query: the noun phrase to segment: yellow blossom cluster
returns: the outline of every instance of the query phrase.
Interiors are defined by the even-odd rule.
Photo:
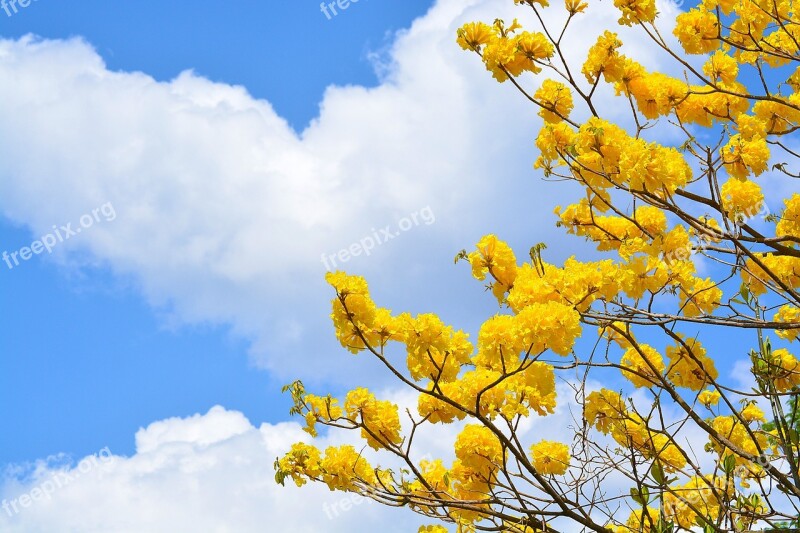
[[[781,307],[777,314],[775,316],[775,321],[784,324],[796,324],[800,325],[800,308],[792,305],[786,305]],[[800,339],[800,327],[794,328],[777,330],[777,335],[787,340],[792,341]]]
[[[555,375],[551,365],[538,361],[527,364],[511,375],[483,368],[479,368],[467,372],[457,381],[436,385],[436,391],[450,399],[452,403],[448,403],[430,394],[421,394],[418,401],[418,413],[433,423],[448,423],[465,418],[469,412],[476,412],[492,420],[500,414],[510,420],[517,416],[529,416],[532,410],[542,416],[553,413],[556,405]],[[429,390],[434,391],[434,385],[430,384]]]
[[[606,435],[617,425],[622,423],[627,417],[627,409],[624,401],[618,393],[605,389],[591,393],[587,396],[584,406],[584,419],[591,425]]]
[[[472,266],[473,277],[483,281],[489,273],[495,279],[492,283],[492,291],[501,302],[504,294],[513,286],[517,273],[517,265],[516,258],[511,248],[504,242],[500,240],[494,235],[486,235],[476,244],[476,250],[467,256]]]
[[[676,444],[668,433],[650,427],[645,419],[635,413],[628,413],[627,417],[618,424],[614,424],[611,429],[611,434],[615,441],[622,446],[637,451],[646,459],[656,460],[662,465],[665,471],[672,472],[686,467],[687,461],[680,447]]]
[[[358,387],[341,400],[293,389],[294,413],[305,417],[305,431],[316,437],[318,424],[360,431],[365,447],[341,446],[321,450],[300,442],[276,462],[277,480],[292,479],[298,486],[315,479],[332,489],[376,494],[432,517],[447,515],[461,533],[474,532],[483,518],[493,516],[495,528],[532,533],[548,528],[506,514],[519,507],[513,485],[536,478],[535,509],[548,507],[549,490],[581,471],[586,435],[575,446],[548,440],[529,442],[517,432],[524,417],[552,415],[556,409],[556,369],[616,369],[641,395],[656,399],[651,411],[619,391],[603,389],[586,393],[583,403],[584,426],[609,437],[606,452],[626,460],[606,465],[636,479],[630,500],[640,505],[626,518],[605,525],[609,531],[628,533],[702,528],[704,522],[740,528],[774,509],[756,495],[742,496],[752,480],[774,476],[773,466],[786,451],[772,416],[751,399],[734,404],[732,388],[720,382],[715,363],[699,340],[676,331],[681,324],[740,326],[745,321],[767,320],[782,341],[800,340],[800,313],[796,292],[800,287],[800,193],[785,199],[783,211],[752,224],[749,220],[765,212],[774,173],[794,176],[795,168],[775,160],[780,152],[796,156],[787,140],[800,128],[800,67],[800,21],[794,0],[701,0],[677,17],[673,33],[686,54],[704,55],[697,61],[670,54],[683,73],[652,72],[627,54],[619,33],[602,28],[581,62],[573,67],[561,43],[572,18],[595,7],[585,0],[564,0],[563,31],[548,31],[547,0],[513,0],[534,10],[544,31],[525,31],[519,20],[465,23],[456,33],[460,48],[476,53],[495,80],[510,81],[539,108],[536,169],[576,185],[577,196],[555,209],[559,227],[592,243],[600,254],[591,261],[546,262],[540,244],[530,250],[530,261],[520,262],[511,246],[492,233],[482,237],[471,252],[458,255],[470,263],[473,277],[486,283],[502,309],[481,324],[476,343],[434,314],[396,314],[373,303],[365,279],[336,271],[325,278],[335,291],[331,315],[339,343],[353,353],[369,351],[418,393],[412,433],[403,435],[398,406]],[[421,424],[447,424],[464,421],[454,443],[455,459],[449,467],[441,460],[424,461],[399,475],[371,466],[363,454],[367,446],[401,456]],[[750,353],[757,384],[779,400],[800,388],[800,361],[786,348],[774,348],[759,335],[760,350]],[[638,26],[662,48],[669,46],[656,26],[657,0],[612,0],[622,26]],[[680,430],[704,430],[715,473],[707,475]],[[634,120],[615,123],[593,97],[601,84]],[[578,342],[585,327],[596,328],[605,345],[605,358]],[[671,400],[687,414],[682,423],[663,416],[662,402]],[[693,260],[699,252],[733,271],[723,282],[704,260]],[[686,143],[648,133],[657,124],[676,132]],[[393,343],[404,347],[406,369],[394,365]],[[728,279],[743,281],[738,295],[729,294]],[[446,533],[444,526],[421,526],[420,533]],[[667,342],[656,341],[652,331],[665,334]],[[691,409],[703,406],[705,420]]]
[[[674,346],[669,346],[666,351],[669,362],[667,377],[673,384],[679,387],[685,387],[695,391],[700,390],[712,381],[717,379],[719,374],[712,359],[708,357],[705,348],[696,340],[689,340]]]
[[[457,437],[454,448],[456,457],[450,470],[450,477],[452,481],[451,491],[455,499],[465,501],[477,501],[488,500],[491,496],[490,492],[497,475],[498,470],[505,465],[503,446],[497,436],[485,426],[471,424],[466,426]],[[455,511],[456,516],[467,522],[479,519],[481,515],[475,511]]]
[[[389,401],[377,400],[372,393],[362,387],[348,393],[345,402],[345,410],[349,419],[361,424],[362,428],[361,433],[362,437],[366,439],[368,445],[376,450],[386,448],[388,444],[396,445],[401,443],[399,414],[397,406]]]
[[[306,411],[305,415],[306,425],[304,430],[312,436],[317,436],[315,425],[318,421],[329,422],[335,422],[343,416],[343,410],[339,404],[338,399],[330,397],[322,397],[309,394],[303,398],[304,404]]]
[[[800,288],[800,258],[797,257],[769,253],[765,254],[754,254],[754,258],[748,258],[741,272],[742,279],[754,295],[762,295],[768,293],[768,287],[781,293],[785,287],[792,289]]]
[[[715,434],[709,434],[709,442],[714,451],[719,455],[720,464],[724,464],[726,459],[735,461],[736,465],[746,466],[740,472],[753,472],[759,469],[758,465],[749,458],[761,458],[769,447],[767,436],[764,432],[758,429],[754,430],[740,421],[738,417],[731,415],[715,417],[711,424]],[[733,445],[736,449],[731,449],[725,441]]]
[[[800,240],[800,193],[795,193],[789,198],[785,200],[785,209],[782,214],[779,222],[776,228],[776,236],[785,237],[793,237]],[[790,243],[793,247],[798,247],[799,241],[795,241]]]
[[[570,452],[569,447],[565,444],[558,442],[543,440],[531,446],[531,451],[532,463],[537,472],[544,475],[562,475],[568,470],[570,459]]]
[[[413,318],[406,313],[394,317],[389,310],[376,307],[369,294],[366,281],[361,276],[351,276],[341,272],[327,274],[326,278],[336,291],[332,316],[337,336],[342,345],[354,353],[367,349],[383,348],[390,340],[407,344],[407,366],[414,380],[433,379],[444,382],[453,381],[470,358],[474,349],[465,333],[444,324],[435,314],[423,314]]]
[[[565,85],[550,79],[545,79],[541,86],[536,92],[534,96],[537,102],[541,105],[541,109],[539,113],[546,123],[560,123],[564,118],[568,117],[574,106],[574,104],[571,90]]]
[[[723,184],[720,191],[722,196],[722,206],[728,218],[735,221],[743,221],[756,215],[762,208],[764,201],[764,196],[760,186],[752,181],[732,178]]]
[[[721,397],[721,392],[714,390],[703,390],[698,396],[698,401],[706,407],[710,409],[712,406],[717,405]]]
[[[619,23],[623,25],[632,25],[641,22],[648,22],[652,23],[655,19],[656,15],[656,4],[655,0],[614,0],[614,4],[622,13]]]
[[[541,64],[553,56],[554,50],[552,43],[544,34],[537,32],[517,32],[521,27],[516,20],[507,28],[500,19],[491,26],[480,22],[467,23],[458,30],[457,42],[464,50],[473,50],[479,52],[487,68],[499,82],[505,81],[510,76],[516,77],[525,72],[537,73],[541,71]]]
[[[418,531],[418,533],[448,533],[448,530],[444,526],[438,525],[431,525],[427,526],[421,526]]]
[[[324,455],[316,447],[302,443],[295,443],[287,454],[277,462],[278,473],[283,477],[291,477],[297,486],[302,486],[309,480],[317,480],[326,483],[331,490],[358,490],[358,483],[372,484],[382,480],[386,483],[390,481],[390,473],[373,469],[364,457],[353,447],[348,445],[327,448]]]
[[[784,348],[773,350],[770,358],[767,362],[766,377],[772,380],[777,391],[780,392],[786,392],[795,387],[800,386],[800,361],[790,352]]]
[[[719,476],[709,477],[692,476],[686,484],[670,486],[664,497],[664,513],[666,517],[680,526],[689,530],[697,524],[697,518],[716,520],[719,515],[721,502],[734,494],[735,488],[731,483],[726,483],[724,478]]]
[[[432,314],[422,314],[412,320],[407,320],[404,340],[407,347],[407,366],[411,375],[415,380],[432,379],[444,382],[449,382],[455,380],[464,364],[468,362],[474,348],[468,339],[468,335],[461,331],[453,331],[452,327],[445,325],[440,318]]]
[[[699,54],[713,51],[720,46],[720,37],[737,50],[736,55],[740,62],[752,64],[763,62],[772,67],[785,66],[798,51],[797,36],[800,32],[795,27],[797,19],[796,9],[791,0],[703,0],[694,8],[678,17],[675,32],[685,51],[690,54]],[[717,8],[721,13],[721,17],[717,12]]]
[[[517,279],[507,298],[507,303],[515,313],[519,313],[529,306],[551,302],[574,308],[579,311],[586,311],[597,298],[611,298],[619,292],[619,286],[615,278],[618,274],[618,270],[612,261],[582,262],[569,258],[561,268],[544,262],[525,264],[519,269]],[[565,308],[561,314],[570,314]]]
[[[659,352],[654,348],[646,344],[640,344],[626,350],[621,359],[622,375],[630,381],[636,387],[647,387],[660,384],[659,378],[663,373],[665,369],[663,358]]]
[[[647,459],[655,459],[664,465],[665,470],[670,471],[681,469],[686,465],[686,459],[679,448],[665,432],[652,429],[644,419],[636,413],[629,410],[621,396],[617,393],[606,389],[589,393],[584,404],[584,418],[591,426],[605,434],[610,434],[615,441],[622,446],[639,452]]]

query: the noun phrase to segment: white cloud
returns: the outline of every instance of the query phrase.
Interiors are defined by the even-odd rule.
[[[350,513],[340,501],[348,498],[345,494],[331,492],[323,485],[308,485],[298,490],[290,480],[284,488],[274,482],[273,461],[293,442],[308,439],[295,422],[253,427],[241,413],[215,407],[206,414],[183,419],[170,419],[154,423],[138,432],[136,454],[129,458],[117,456],[84,474],[75,467],[67,470],[39,468],[34,478],[22,483],[7,483],[0,491],[8,506],[0,511],[0,530],[10,533],[94,532],[115,533],[187,533],[197,531],[243,533],[273,530],[307,532],[346,532],[378,529],[397,533],[415,530],[421,519],[406,510],[389,509],[370,502],[360,504]],[[64,475],[75,478],[51,491],[49,497],[40,496],[23,508],[19,499],[47,481]]]
[[[580,246],[580,240],[558,241],[551,209],[566,192],[562,186],[542,183],[529,167],[535,156],[532,144],[538,121],[536,110],[508,85],[497,86],[476,58],[454,44],[455,30],[463,21],[525,15],[525,10],[484,0],[442,0],[396,39],[383,61],[384,80],[377,88],[329,87],[320,106],[320,116],[299,135],[265,101],[252,98],[244,88],[214,83],[187,71],[169,83],[156,82],[144,73],[111,72],[90,45],[80,40],[50,41],[30,38],[0,43],[0,133],[5,141],[0,146],[0,212],[39,235],[109,201],[119,214],[114,222],[97,226],[56,250],[59,260],[108,265],[118,276],[130,276],[141,286],[149,301],[177,323],[204,321],[229,324],[236,333],[251,339],[256,361],[280,377],[333,378],[352,374],[354,363],[335,347],[327,320],[329,292],[323,285],[321,254],[335,252],[386,225],[429,205],[437,217],[436,224],[417,228],[343,267],[369,276],[385,303],[419,312],[435,310],[464,321],[485,298],[464,267],[454,272],[451,259],[459,249],[473,245],[482,233],[495,230],[524,250],[539,241],[555,242],[549,253],[560,257]],[[578,59],[602,26],[613,26],[618,15],[611,4],[598,3],[591,14],[577,19],[568,53]],[[656,55],[640,36],[626,36],[629,53],[655,64]],[[442,304],[457,297],[464,305]]]
[[[55,531],[119,533],[187,533],[195,531],[249,533],[267,530],[329,533],[380,530],[388,533],[416,531],[419,525],[432,522],[405,509],[390,508],[340,492],[330,492],[325,485],[313,483],[299,489],[288,479],[285,488],[275,484],[273,462],[295,442],[311,440],[297,423],[264,424],[255,428],[241,413],[214,406],[207,414],[157,421],[136,433],[136,453],[129,458],[105,453],[96,462],[89,456],[70,468],[39,463],[32,474],[21,480],[7,478],[0,486],[0,530],[10,533],[51,533]],[[525,446],[544,439],[568,442],[577,407],[566,383],[559,386],[559,403],[555,414],[545,417],[534,416],[521,425],[518,435]],[[453,458],[453,444],[464,423],[421,426],[415,440],[413,459],[442,458],[447,465]],[[357,432],[334,431],[313,441],[319,449],[344,444],[365,447]],[[387,390],[378,395],[414,412],[417,397],[409,391]],[[367,448],[363,451],[372,463],[397,470],[400,465],[388,454],[376,454]],[[45,497],[42,493],[22,506],[21,499],[52,480],[60,480]],[[625,480],[608,479],[604,487],[610,492],[624,493]],[[95,465],[87,470],[77,465]]]

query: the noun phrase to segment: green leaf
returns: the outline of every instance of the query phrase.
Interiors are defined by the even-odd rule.
[[[663,485],[665,480],[664,472],[662,466],[657,462],[653,464],[652,471],[653,477],[659,485]]]
[[[723,469],[725,473],[729,475],[732,474],[735,469],[736,465],[736,460],[735,456],[731,455],[727,455],[723,461]]]
[[[748,286],[744,283],[741,284],[739,294],[745,302],[749,302],[750,300],[750,291]]]
[[[646,487],[642,487],[641,491],[636,488],[631,488],[630,493],[633,500],[637,503],[643,506],[647,505],[649,501],[649,491]]]

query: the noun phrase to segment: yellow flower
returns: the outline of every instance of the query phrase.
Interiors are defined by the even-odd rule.
[[[800,324],[800,308],[789,305],[785,305],[779,310],[774,319],[776,322],[785,323]],[[777,335],[782,338],[791,341],[798,340],[800,337],[800,328],[794,328],[790,329],[776,330]]]
[[[757,254],[756,256],[760,262],[767,269],[784,284],[790,287],[796,288],[800,287],[800,259],[795,257],[769,254]],[[758,295],[765,294],[767,285],[777,287],[771,276],[767,274],[761,266],[755,263],[751,258],[746,261],[746,268],[741,271],[742,280],[749,286],[751,293]]]
[[[573,15],[584,11],[588,8],[588,4],[582,0],[565,0],[565,7],[568,12]]]
[[[304,430],[312,436],[317,436],[315,427],[316,423],[320,420],[328,422],[338,420],[343,414],[343,410],[338,404],[338,400],[329,396],[327,397],[321,397],[313,395],[308,395],[303,398],[307,410],[305,415],[306,425]]]
[[[754,403],[750,403],[740,412],[740,416],[747,422],[759,421],[760,422],[766,422],[765,413]]]
[[[469,468],[487,480],[503,463],[503,449],[501,443],[493,432],[485,426],[479,425],[467,425],[457,437],[455,445],[455,454],[462,465]]]
[[[548,123],[557,123],[563,121],[563,117],[568,117],[574,106],[572,94],[569,88],[563,84],[547,78],[535,93],[534,98],[542,107],[538,114]]]
[[[676,21],[677,23],[673,33],[678,39],[686,52],[690,54],[699,54],[711,52],[718,47],[718,40],[716,39],[718,34],[719,22],[715,14],[702,5],[678,16]]]
[[[667,519],[674,521],[683,528],[688,530],[696,526],[697,510],[701,517],[715,520],[719,514],[720,506],[719,496],[725,494],[724,485],[724,480],[719,478],[709,479],[694,476],[684,485],[670,486],[664,496],[663,509]]]
[[[758,136],[749,141],[744,139],[739,134],[731,136],[729,143],[722,149],[722,158],[729,175],[739,180],[745,180],[750,174],[759,175],[766,171],[770,155],[770,150],[765,138]],[[763,202],[763,195],[761,199]]]
[[[444,527],[440,525],[431,525],[427,526],[421,526],[418,531],[418,533],[448,533],[448,530]]]
[[[546,475],[563,475],[567,470],[569,466],[570,456],[570,449],[566,444],[544,440],[531,446],[532,464],[538,473]]]
[[[374,470],[363,456],[352,446],[346,445],[344,446],[327,448],[324,456],[320,462],[320,468],[322,472],[322,479],[331,490],[352,490],[356,488],[354,481],[363,481],[369,483],[377,479]]]
[[[720,304],[723,294],[721,289],[717,287],[714,281],[709,278],[703,279],[695,278],[690,288],[681,292],[681,302],[683,314],[688,317],[695,317],[704,314],[712,314]]]
[[[422,314],[413,319],[409,319],[406,329],[405,341],[407,348],[407,365],[412,378],[416,380],[429,379],[447,382],[455,380],[463,365],[467,363],[474,349],[466,333],[459,331],[454,331],[452,327],[445,325],[438,316],[431,314]]]
[[[735,58],[730,55],[723,50],[718,50],[711,55],[703,67],[703,71],[708,77],[728,83],[735,82],[739,72],[739,65]]]
[[[541,154],[536,163],[536,168],[544,168],[551,163],[565,164],[564,155],[568,153],[569,147],[574,144],[575,132],[573,128],[565,122],[559,122],[554,124],[546,124],[540,131],[536,140],[536,146],[540,150]]]
[[[641,344],[638,349],[634,347],[628,349],[624,354],[621,361],[622,371],[623,376],[633,383],[637,387],[648,387],[660,383],[658,376],[664,372],[665,367],[662,356],[657,350],[650,346],[645,344]]]
[[[290,451],[282,458],[277,462],[278,471],[285,476],[291,477],[297,486],[300,487],[307,483],[307,479],[317,479],[321,474],[321,470],[320,463],[321,453],[316,447],[302,443],[294,443]]]
[[[786,236],[800,238],[800,194],[796,193],[789,198],[784,200],[785,208],[776,227],[776,236]],[[791,245],[796,247],[797,243],[791,243]]]
[[[762,208],[764,204],[764,195],[761,191],[761,187],[757,184],[751,181],[732,178],[723,184],[720,192],[722,195],[722,206],[726,214],[731,220],[740,221],[754,217]]]
[[[532,62],[535,60],[545,60],[551,58],[554,53],[553,45],[545,35],[539,32],[522,32],[516,37],[515,42],[518,54]],[[534,73],[542,70],[535,66],[532,70]]]
[[[376,450],[388,447],[391,444],[399,444],[402,440],[400,433],[401,428],[399,418],[398,407],[388,401],[379,401],[367,389],[359,388],[348,393],[345,402],[345,410],[349,419],[363,425],[361,432],[362,437],[366,439],[368,445]]]
[[[517,274],[517,268],[516,259],[512,249],[505,242],[490,234],[482,238],[476,246],[477,250],[469,254],[468,258],[472,266],[473,276],[479,280],[484,280],[488,272],[496,281],[491,284],[498,289],[494,292],[501,303],[505,293],[512,287]]]
[[[670,362],[667,372],[668,379],[677,386],[686,387],[692,390],[700,390],[712,380],[716,380],[719,375],[712,360],[706,356],[706,351],[697,340],[687,340],[688,351],[683,344],[667,347],[667,355]]]
[[[609,341],[617,343],[622,348],[628,349],[632,346],[631,342],[618,330],[620,330],[635,340],[632,331],[630,331],[630,325],[616,320],[614,323],[608,326],[602,326],[598,328],[598,333]]]
[[[752,432],[732,416],[719,416],[713,419],[711,425],[715,432],[729,441],[738,448],[751,457],[759,457],[761,453],[767,446],[767,436],[760,432]],[[745,465],[751,462],[748,458],[743,457],[729,449],[716,438],[713,434],[709,434],[709,441],[711,446],[719,455],[720,464],[728,457],[734,457],[737,465]]]
[[[772,100],[773,101],[759,101],[753,105],[753,111],[754,115],[765,123],[767,132],[772,133],[785,133],[793,131],[800,119],[800,111],[781,102]],[[788,102],[797,105],[797,92],[794,96],[794,102],[791,97]]]
[[[612,427],[622,421],[627,417],[627,410],[624,401],[620,395],[612,390],[602,389],[599,391],[594,391],[587,396],[584,408],[584,419],[590,424],[603,433],[608,434]]]
[[[770,361],[769,374],[774,381],[776,389],[780,392],[786,392],[795,387],[800,386],[800,363],[795,356],[785,349],[777,349],[772,352],[772,360]]]
[[[490,42],[495,36],[495,32],[492,27],[486,24],[478,22],[471,22],[462,26],[457,33],[458,37],[456,42],[464,49],[476,50],[480,47]]]
[[[707,409],[714,405],[717,405],[722,395],[717,391],[705,390],[699,394],[698,399]]]
[[[641,22],[648,22],[652,23],[656,17],[656,4],[655,0],[614,0],[614,5],[621,10],[622,16],[619,20],[619,24],[629,26]]]
[[[478,353],[474,359],[476,365],[493,370],[510,372],[516,370],[520,364],[520,353],[523,347],[522,340],[517,336],[516,317],[511,315],[496,315],[483,323],[480,329],[478,339]]]
[[[743,113],[736,118],[737,126],[739,133],[744,140],[751,141],[757,138],[765,138],[767,133],[766,130],[766,124],[761,118]]]
[[[633,511],[626,522],[626,526],[639,533],[649,533],[653,530],[652,526],[659,523],[659,511],[651,507],[646,507],[646,509],[637,509]]]
[[[606,31],[590,49],[587,59],[582,68],[582,72],[590,84],[594,84],[602,72],[608,81],[616,81],[621,71],[623,64],[622,56],[618,53],[618,49],[622,46],[622,42],[617,38],[617,33]]]
[[[332,303],[333,310],[331,315],[336,331],[336,335],[342,346],[346,348],[353,353],[357,353],[365,348],[362,336],[373,328],[377,309],[370,297],[366,281],[362,276],[350,276],[343,272],[327,273],[326,280],[336,291],[336,297]]]
[[[561,356],[567,356],[571,351],[577,338],[581,336],[580,314],[573,307],[554,302],[549,302],[540,304],[531,304],[520,311],[515,320],[516,332],[522,344],[522,349],[535,355],[546,349],[550,350]]]
[[[456,419],[462,420],[466,415],[463,411],[443,401],[428,394],[421,393],[418,398],[417,410],[421,417],[426,417],[430,423],[451,423]],[[453,387],[451,383],[445,383],[440,387],[443,394],[454,400],[458,398],[457,394],[459,390]],[[433,381],[427,386],[430,392],[433,388]]]

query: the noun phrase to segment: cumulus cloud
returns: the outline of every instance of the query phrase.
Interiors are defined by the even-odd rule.
[[[299,489],[288,479],[285,488],[275,484],[273,462],[295,442],[311,440],[296,422],[253,426],[242,413],[217,406],[205,414],[157,421],[136,432],[136,451],[131,457],[117,456],[107,449],[69,465],[41,461],[29,469],[21,468],[0,486],[0,530],[11,533],[50,533],[57,531],[120,533],[186,533],[195,531],[248,533],[268,530],[329,533],[380,530],[388,533],[413,531],[430,521],[404,509],[389,508],[349,494],[329,491],[325,485],[313,483]],[[517,435],[526,446],[543,439],[567,441],[580,411],[575,402],[569,384],[559,384],[559,403],[555,414],[545,417],[533,416],[522,424]],[[448,425],[422,425],[415,437],[413,460],[441,458],[448,464],[453,460],[453,444],[464,423]],[[313,440],[319,449],[345,444],[365,448],[356,432],[334,431]],[[413,411],[417,397],[408,391],[386,390],[378,395]],[[363,451],[372,463],[398,470],[401,465],[388,454],[376,454],[367,448]],[[626,480],[607,479],[605,489],[624,491]]]
[[[329,291],[324,288],[322,254],[332,254],[428,206],[437,222],[417,226],[372,251],[337,266],[368,275],[386,304],[416,312],[445,311],[449,320],[470,320],[466,310],[487,302],[464,268],[453,276],[452,256],[492,229],[524,250],[535,242],[557,240],[550,209],[565,192],[563,187],[542,183],[529,166],[535,157],[532,144],[538,122],[535,109],[507,85],[498,87],[475,58],[454,45],[455,29],[465,21],[525,16],[522,9],[483,0],[442,0],[397,38],[380,61],[383,80],[377,87],[329,87],[320,106],[320,115],[303,132],[295,132],[267,101],[255,99],[243,88],[209,81],[188,71],[169,82],[158,82],[142,72],[111,72],[91,45],[79,39],[56,41],[33,38],[0,41],[0,159],[0,213],[40,235],[110,201],[118,212],[115,222],[96,226],[56,249],[56,258],[67,264],[105,265],[119,276],[134,279],[150,302],[176,322],[210,322],[230,325],[234,333],[250,339],[255,361],[280,377],[335,378],[352,374],[353,363],[336,348],[327,320]],[[578,60],[600,27],[613,25],[618,15],[610,3],[596,3],[589,15],[577,18],[568,53]],[[625,37],[630,54],[657,65],[659,56],[635,33]],[[576,240],[550,248],[552,256],[564,255],[580,244]],[[465,305],[442,304],[458,296]]]
[[[113,456],[96,462],[95,467],[83,468],[93,464],[91,457],[72,467],[62,468],[38,467],[34,475],[23,482],[6,483],[1,491],[4,507],[0,512],[0,530],[11,533],[50,533],[57,531],[124,533],[178,533],[199,531],[244,533],[265,531],[338,532],[377,530],[399,533],[416,530],[421,520],[409,511],[383,508],[371,502],[342,503],[351,499],[345,495],[329,491],[324,485],[312,485],[299,489],[290,482],[284,488],[274,482],[273,461],[293,442],[308,439],[296,423],[254,426],[240,413],[216,407],[204,415],[159,421],[138,432],[136,454],[130,457]],[[41,489],[52,480],[57,480],[45,496]]]

